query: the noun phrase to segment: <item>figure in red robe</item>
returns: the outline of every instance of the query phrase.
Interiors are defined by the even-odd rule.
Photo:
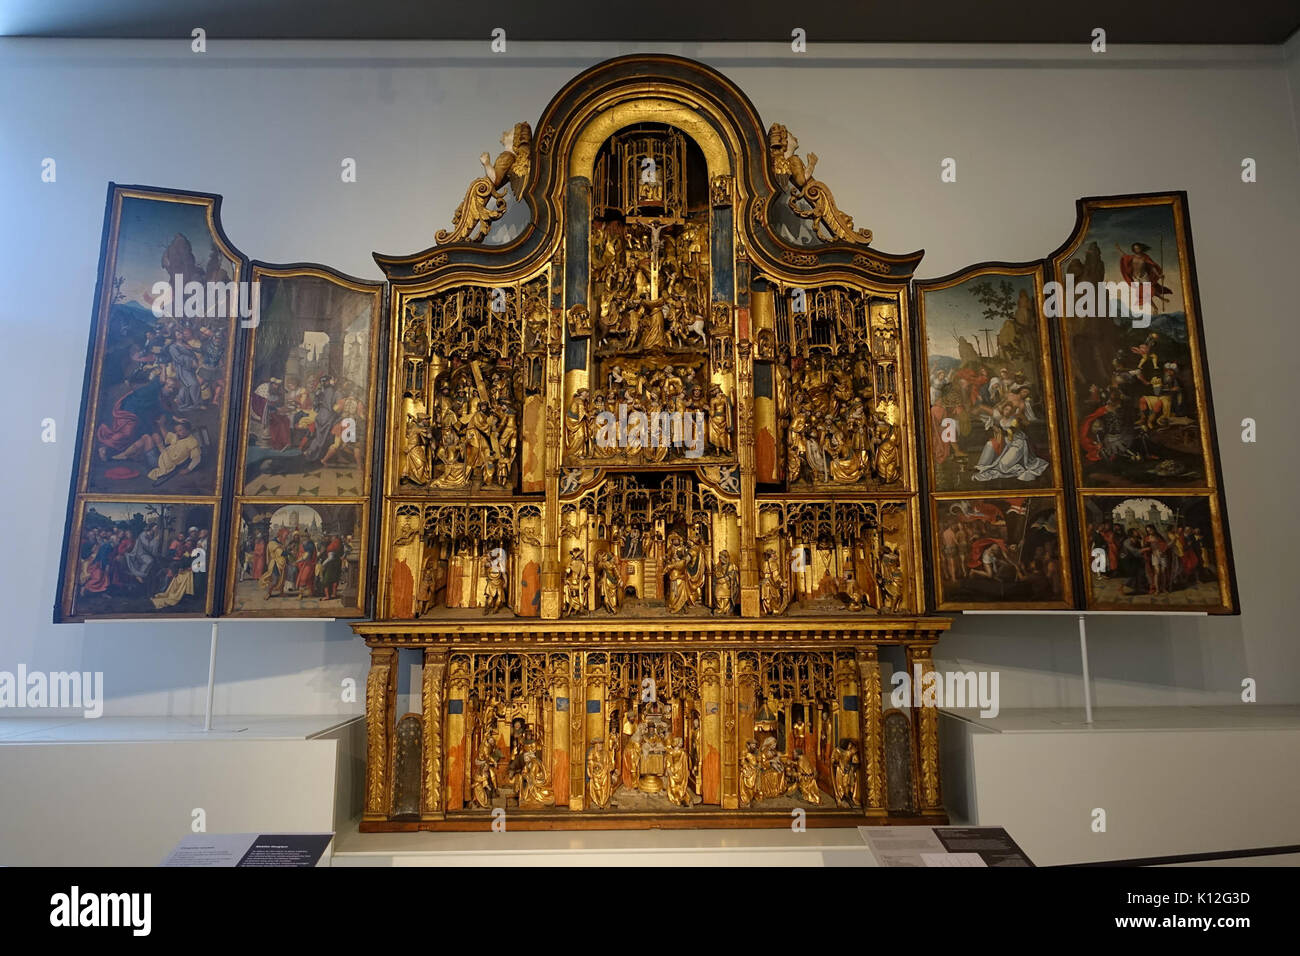
[[[315,579],[315,570],[317,558],[315,544],[309,539],[303,543],[297,566],[297,576],[295,582],[295,586],[301,596],[312,595]]]
[[[1149,256],[1150,246],[1136,241],[1131,246],[1131,251],[1126,254],[1121,247],[1117,246],[1121,254],[1120,263],[1120,271],[1125,283],[1150,283],[1149,289],[1141,285],[1133,297],[1131,307],[1134,312],[1144,311],[1153,300],[1163,312],[1166,298],[1171,294],[1171,290],[1163,284],[1164,270]]]

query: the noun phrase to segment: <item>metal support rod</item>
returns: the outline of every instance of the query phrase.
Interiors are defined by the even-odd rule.
[[[215,670],[218,640],[219,619],[213,619],[211,624],[210,651],[205,713],[204,732],[211,732],[212,723],[215,677]]]
[[[1078,620],[1084,703],[1085,707],[1085,722],[1090,725],[1093,723],[1092,706],[1092,696],[1086,630],[1086,616],[1080,613]]]

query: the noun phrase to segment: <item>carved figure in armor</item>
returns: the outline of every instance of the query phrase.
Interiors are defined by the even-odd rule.
[[[623,598],[623,584],[617,560],[611,551],[602,551],[597,555],[596,564],[597,587],[602,605],[612,614],[616,614],[621,610]]]
[[[487,705],[480,719],[481,731],[479,746],[476,755],[476,766],[482,764],[486,794],[489,799],[495,796],[498,784],[496,770],[497,766],[503,755],[498,746],[498,738],[497,719],[499,715],[499,704],[492,702]]]
[[[613,790],[612,781],[612,774],[614,770],[612,759],[603,742],[597,741],[592,747],[587,757],[588,795],[592,806],[599,809],[606,809],[609,805]]]
[[[430,553],[425,557],[422,567],[419,584],[419,592],[416,603],[415,610],[417,618],[426,616],[436,605],[437,575],[439,562],[436,553]]]
[[[713,583],[713,613],[717,615],[729,615],[735,613],[735,606],[739,598],[739,575],[737,567],[731,563],[728,551],[724,549],[718,554]]]
[[[507,602],[507,580],[504,564],[504,553],[498,549],[482,557],[482,568],[485,580],[484,603],[484,614],[491,614],[499,610]]]
[[[740,760],[739,775],[739,804],[742,808],[748,807],[760,798],[760,766],[757,745],[753,740],[748,740]]]
[[[692,796],[688,787],[690,768],[688,754],[684,748],[680,737],[675,737],[665,753],[665,765],[667,780],[667,791],[670,802],[681,807],[691,806]]]
[[[789,604],[789,599],[786,581],[786,567],[779,559],[775,550],[770,548],[765,550],[762,582],[760,590],[760,598],[761,608],[764,614],[777,615],[784,613]]]
[[[900,609],[905,593],[905,584],[903,575],[901,554],[894,548],[885,546],[880,561],[880,569],[882,600],[889,612],[896,612]]]
[[[854,806],[860,804],[860,761],[855,743],[846,737],[832,753],[832,763],[834,795],[838,806]]]
[[[585,613],[589,609],[588,599],[589,573],[582,548],[575,547],[570,550],[570,560],[565,572],[563,615],[567,616]]]

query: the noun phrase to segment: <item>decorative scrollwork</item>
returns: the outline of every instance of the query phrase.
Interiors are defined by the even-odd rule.
[[[855,229],[852,217],[839,210],[829,187],[813,177],[818,155],[810,152],[807,164],[797,155],[798,141],[783,125],[774,123],[769,130],[769,150],[774,173],[788,196],[787,205],[794,214],[812,222],[817,237],[828,243],[837,240],[868,245],[873,239],[869,229]]]
[[[464,200],[455,208],[450,229],[440,230],[435,234],[435,244],[440,245],[457,242],[481,242],[487,237],[492,223],[503,217],[506,211],[505,186],[509,182],[517,199],[521,195],[522,185],[531,170],[531,126],[526,123],[517,123],[513,130],[503,133],[501,142],[504,147],[493,163],[490,153],[482,152],[480,159],[485,175],[471,182]]]

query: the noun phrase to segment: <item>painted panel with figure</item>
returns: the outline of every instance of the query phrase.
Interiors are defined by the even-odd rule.
[[[293,501],[276,503],[250,499],[240,506],[236,542],[232,555],[227,587],[230,595],[227,605],[231,613],[264,616],[314,616],[345,617],[363,614],[366,566],[365,518],[368,506],[364,502],[330,503]]]
[[[1135,203],[1101,201],[1088,208],[1086,224],[1074,243],[1055,259],[1059,287],[1045,299],[1045,309],[1061,322],[1078,481],[1083,488],[1214,487],[1212,435],[1207,424],[1206,392],[1181,203],[1167,200]]]
[[[236,327],[241,259],[224,241],[215,222],[216,198],[121,190],[114,196],[98,314],[79,488],[91,493],[210,496],[219,494],[229,393],[231,349]]]
[[[360,497],[368,493],[375,381],[374,365],[383,285],[351,280],[316,267],[273,269],[255,264],[253,275],[260,291],[261,308],[258,326],[250,334],[252,358],[243,417],[240,481],[244,496]]]
[[[1044,292],[1044,311],[1057,326],[1061,341],[1078,500],[1075,505],[1087,584],[1087,607],[1097,609],[1201,610],[1235,614],[1237,603],[1185,195],[1176,193],[1081,200],[1075,234],[1052,258],[1056,282]]]
[[[246,262],[225,236],[219,221],[220,196],[110,184],[93,312],[59,586],[54,613],[55,622],[107,616],[191,616],[212,612],[209,578],[227,473],[225,455],[232,415],[233,352],[241,321],[255,321],[256,303],[248,293]],[[202,556],[188,572],[173,544],[188,550],[202,535]]]
[[[214,506],[207,502],[161,499],[152,501],[84,500],[74,522],[64,575],[64,619],[80,620],[93,617],[201,616],[211,611],[210,578],[211,541],[214,529]]]
[[[1073,599],[1070,577],[1065,557],[1068,551],[1062,496],[1050,494],[1021,497],[991,498],[950,497],[933,500],[933,524],[937,543],[934,573],[939,609],[1012,607],[1029,608],[1070,608]]]
[[[1224,611],[1232,608],[1229,563],[1221,530],[1217,499],[1209,495],[1131,494],[1123,495],[1083,495],[1082,506],[1085,522],[1085,542],[1089,606],[1097,609],[1186,610]]]
[[[932,490],[942,492],[1058,488],[1061,482],[1048,339],[1039,308],[1043,279],[1041,264],[1022,266],[984,266],[945,279],[916,283],[928,390],[927,446]]]

